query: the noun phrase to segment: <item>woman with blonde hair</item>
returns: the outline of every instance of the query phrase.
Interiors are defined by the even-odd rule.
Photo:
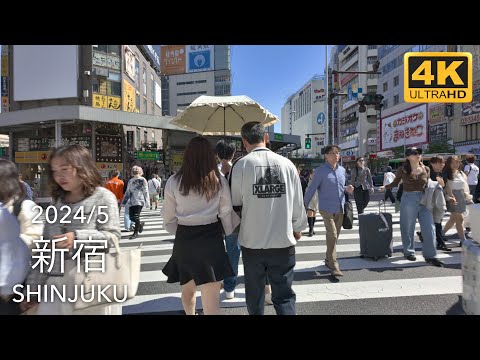
[[[196,286],[200,286],[204,315],[218,315],[220,310],[219,303],[221,281],[226,277],[231,277],[235,275],[228,258],[223,241],[223,232],[229,236],[241,221],[233,210],[230,191],[227,181],[219,172],[216,162],[215,154],[211,145],[206,138],[199,136],[194,138],[188,143],[184,155],[183,165],[176,175],[169,178],[165,188],[163,213],[165,229],[169,232],[175,234],[175,239],[172,256],[162,271],[168,278],[167,283],[173,283],[180,282],[182,289],[182,302],[186,315],[195,315],[195,302]]]

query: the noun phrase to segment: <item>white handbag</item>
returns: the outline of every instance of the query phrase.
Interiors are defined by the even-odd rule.
[[[76,284],[83,285],[83,290],[84,298],[93,300],[89,302],[85,302],[80,299],[74,303],[74,310],[78,310],[97,305],[109,303],[109,301],[102,296],[98,296],[99,287],[102,289],[109,288],[102,293],[115,304],[115,298],[122,302],[132,298],[136,295],[140,278],[141,252],[141,247],[130,249],[120,249],[119,245],[115,242],[116,251],[105,254],[105,272],[95,271],[84,272],[84,264],[82,264],[82,271],[76,274]],[[74,272],[78,271],[75,267]]]

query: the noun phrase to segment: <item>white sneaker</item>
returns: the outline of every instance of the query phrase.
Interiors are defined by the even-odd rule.
[[[229,291],[225,291],[225,295],[226,299],[233,299],[234,297],[234,291],[228,292]]]
[[[272,297],[271,293],[267,293],[266,295],[265,293],[265,304],[272,305],[273,305]]]

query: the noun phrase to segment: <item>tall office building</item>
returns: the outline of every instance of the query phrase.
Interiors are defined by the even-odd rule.
[[[375,152],[377,113],[373,106],[367,106],[366,112],[360,113],[358,103],[366,93],[377,93],[377,74],[341,73],[334,77],[334,83],[338,84],[336,90],[340,95],[336,97],[336,116],[338,145],[341,147],[341,159],[343,164],[350,168],[354,166],[358,157],[362,157],[371,152]],[[377,60],[377,45],[337,45],[336,51],[331,53],[338,58],[331,61],[338,71],[361,72],[373,70],[373,65]]]
[[[296,151],[293,156],[304,158],[321,158],[321,149],[325,146],[326,140],[326,133],[328,129],[325,111],[326,100],[324,79],[324,75],[315,75],[295,93],[288,98],[281,110],[281,130],[283,134],[299,135],[301,139],[302,148]],[[305,148],[305,142],[306,134],[316,134],[310,136],[311,142],[311,149]]]
[[[162,100],[162,111],[163,115],[167,115],[176,116],[179,110],[183,110],[197,98],[202,95],[219,96],[223,95],[227,96],[231,95],[231,76],[230,45],[166,45],[161,47]]]

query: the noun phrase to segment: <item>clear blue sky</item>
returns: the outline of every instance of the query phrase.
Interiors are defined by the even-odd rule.
[[[247,95],[275,115],[281,118],[281,109],[287,98],[298,90],[315,74],[324,74],[325,64],[325,45],[233,45],[231,49],[232,95]],[[281,126],[279,121],[275,126],[275,132],[281,132]],[[328,49],[329,53],[331,45]]]

